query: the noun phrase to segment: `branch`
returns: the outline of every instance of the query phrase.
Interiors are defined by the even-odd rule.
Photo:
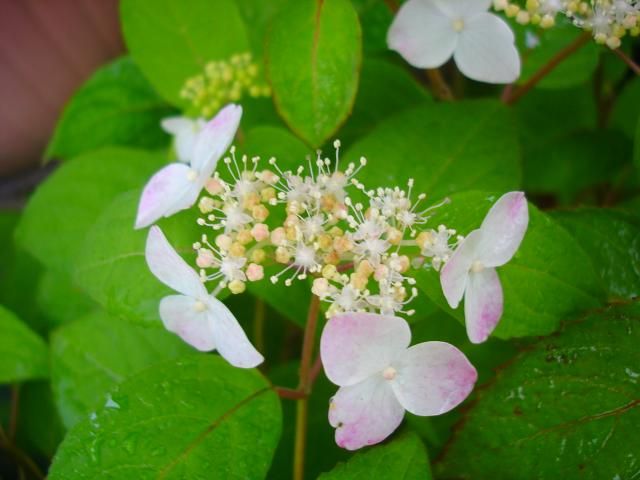
[[[614,49],[613,52],[615,54],[625,62],[634,73],[638,76],[640,76],[640,65],[634,62],[634,60],[623,52],[622,50],[618,49]]]
[[[514,89],[510,86],[506,87],[503,93],[502,98],[503,104],[512,105],[536,85],[545,77],[554,70],[557,66],[591,40],[591,33],[585,32],[579,36],[570,44],[555,55],[526,82],[518,88]]]

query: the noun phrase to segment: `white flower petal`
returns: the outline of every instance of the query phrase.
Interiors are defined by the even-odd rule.
[[[442,342],[427,342],[409,347],[394,366],[397,371],[396,377],[390,383],[401,405],[410,412],[416,415],[426,416],[439,415],[447,412],[459,405],[471,392],[477,379],[477,373],[475,369],[462,352],[452,345]]]
[[[180,295],[172,295],[163,298],[160,303],[159,312],[165,328],[181,337],[184,341],[200,351],[210,351],[216,349],[211,322],[206,312],[199,310],[196,305],[197,300],[191,297]]]
[[[217,349],[221,356],[227,360],[231,365],[242,368],[252,368],[262,363],[264,360],[263,356],[256,350],[247,337],[245,333],[232,313],[222,302],[213,297],[209,297],[207,302],[208,312],[213,328],[213,335]]]
[[[355,385],[340,388],[331,401],[329,409],[329,422],[336,429],[335,438],[337,445],[348,450],[355,450],[365,446],[379,443],[389,436],[400,424],[404,416],[404,410],[396,398],[393,391],[380,374],[367,379]]]
[[[498,323],[503,313],[503,293],[500,281],[496,270],[492,268],[485,268],[483,271],[470,273],[465,294],[465,302],[464,306],[466,327],[468,336],[472,343],[482,343],[487,339]]]
[[[150,270],[161,282],[180,293],[197,299],[204,300],[208,294],[198,275],[178,254],[169,243],[159,227],[153,226],[149,231],[146,244],[145,257]]]
[[[203,183],[209,178],[215,169],[219,159],[227,150],[232,143],[239,125],[242,114],[242,107],[234,104],[229,104],[224,108],[211,120],[202,128],[195,143],[192,156],[191,163],[192,168],[198,171],[204,179]]]
[[[190,179],[190,168],[185,164],[173,163],[164,167],[153,176],[145,186],[139,203],[135,225],[136,229],[147,227],[162,217],[166,217],[192,206],[195,202],[203,186]]]
[[[490,13],[481,13],[465,20],[464,28],[461,32],[454,55],[454,59],[461,72],[466,76],[475,80],[488,83],[503,84],[512,83],[520,76],[521,66],[520,58],[514,42],[514,35],[507,23],[499,17]]]
[[[367,313],[344,313],[331,317],[325,326],[321,337],[320,346],[321,357],[326,375],[333,383],[342,386],[354,385],[375,373],[383,370],[410,344],[411,333],[407,322],[401,318]]]
[[[480,13],[487,12],[491,4],[491,0],[434,0],[434,4],[444,13],[452,19],[465,19]]]
[[[503,195],[491,208],[485,218],[480,228],[483,233],[483,238],[478,259],[485,267],[494,267],[503,265],[511,259],[519,247],[527,230],[529,218],[527,201],[523,192],[510,192]]]
[[[454,30],[452,20],[443,14],[441,10],[437,8],[432,0],[410,0],[403,4],[393,21],[387,35],[387,43],[389,48],[398,52],[408,63],[418,68],[436,68],[447,62],[452,55],[456,47],[458,35]]]
[[[189,129],[193,124],[193,120],[187,117],[179,116],[174,116],[172,117],[168,117],[161,120],[161,126],[164,131],[172,135],[177,135],[186,129]]]
[[[482,232],[479,230],[473,230],[461,243],[447,262],[441,271],[440,276],[440,280],[444,295],[449,305],[453,308],[457,308],[464,294],[467,283],[467,278],[474,261],[477,259],[478,251],[482,238]]]

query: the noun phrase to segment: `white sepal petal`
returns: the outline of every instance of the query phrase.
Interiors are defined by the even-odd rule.
[[[198,301],[192,297],[181,295],[172,295],[163,298],[160,303],[159,312],[165,328],[181,337],[188,344],[201,351],[210,351],[215,349],[216,345],[214,340],[212,324],[206,312],[199,308]]]
[[[389,436],[400,424],[404,416],[404,409],[400,404],[391,388],[381,375],[369,378],[357,384],[340,388],[336,394],[331,400],[329,408],[329,422],[336,429],[335,438],[337,445],[348,450],[355,450],[365,446],[379,443]]]
[[[472,343],[482,343],[487,339],[498,323],[503,313],[503,290],[496,270],[492,268],[486,268],[479,272],[474,272],[470,273],[465,294],[465,302],[464,307],[466,328],[468,336]]]
[[[242,368],[251,368],[255,367],[263,362],[264,358],[255,348],[251,343],[236,319],[229,309],[220,301],[209,296],[207,304],[208,308],[207,313],[213,326],[213,335],[217,349],[221,356],[227,360],[231,365]]]
[[[454,59],[461,72],[466,76],[475,80],[488,83],[501,84],[513,83],[520,76],[521,66],[520,58],[514,42],[514,34],[506,22],[496,15],[489,13],[481,13],[465,20],[464,27],[460,33],[457,46],[454,55]]]
[[[153,226],[149,231],[147,238],[145,253],[145,257],[150,270],[161,282],[178,292],[196,299],[204,299],[208,294],[198,275],[180,256],[169,243],[161,230],[158,226]]]
[[[481,230],[474,230],[460,243],[451,257],[440,272],[440,280],[444,295],[449,305],[453,308],[457,308],[464,295],[467,284],[467,280],[469,272],[478,255],[478,248],[481,244],[482,238],[482,234]]]
[[[139,202],[135,225],[136,229],[147,227],[158,220],[190,207],[194,204],[202,187],[190,179],[190,168],[186,165],[178,163],[173,163],[164,167],[153,176],[145,186]]]
[[[408,63],[418,68],[436,68],[447,62],[451,57],[456,47],[458,34],[454,29],[452,19],[446,16],[435,4],[432,0],[410,0],[403,4],[393,21],[387,35],[387,44],[390,49],[398,52]]]
[[[202,128],[194,145],[191,163],[192,168],[199,172],[204,181],[209,178],[215,169],[219,159],[227,150],[232,143],[241,120],[242,112],[242,107],[234,104],[229,104],[224,108],[211,120]]]
[[[342,313],[334,316],[328,320],[323,331],[320,343],[320,353],[326,375],[333,383],[342,386],[353,385],[380,371],[390,364],[410,343],[411,333],[406,321],[398,317],[388,316],[366,313]]]
[[[479,250],[478,260],[485,266],[494,267],[503,265],[511,259],[521,244],[527,229],[529,220],[528,204],[523,192],[510,192],[503,195],[491,208],[485,218],[480,228],[483,233],[483,240]]]
[[[477,379],[477,372],[462,352],[452,345],[444,342],[425,342],[411,347],[405,351],[394,366],[397,371],[397,375],[390,383],[401,405],[407,410],[415,415],[426,416],[440,415],[449,411],[461,403],[471,392]]]

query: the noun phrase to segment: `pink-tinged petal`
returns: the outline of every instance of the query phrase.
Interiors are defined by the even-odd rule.
[[[213,297],[209,297],[207,304],[208,312],[213,328],[213,335],[217,349],[221,356],[227,360],[231,365],[242,368],[253,368],[265,361],[263,357],[250,342],[245,333],[234,316],[224,304]]]
[[[146,244],[145,257],[150,270],[161,282],[180,293],[197,299],[204,300],[208,294],[198,275],[178,254],[169,243],[159,227],[153,226],[149,231]]]
[[[466,327],[469,339],[474,343],[482,343],[487,339],[498,323],[503,313],[503,290],[496,270],[492,268],[486,268],[479,272],[472,272],[469,276],[467,288],[465,294],[465,304],[464,306]]]
[[[477,379],[477,371],[462,352],[452,345],[444,342],[426,342],[410,347],[393,367],[397,370],[395,378],[389,382],[402,406],[408,411],[416,415],[425,416],[439,415],[447,412],[459,405],[471,392]]]
[[[491,4],[491,0],[434,0],[435,5],[444,13],[451,18],[456,19],[464,19],[480,13],[487,12]]]
[[[210,351],[215,349],[215,344],[212,325],[206,312],[201,309],[197,299],[182,295],[172,295],[163,298],[160,303],[160,316],[166,329],[178,335],[188,344],[201,351]]]
[[[527,230],[529,219],[528,204],[523,192],[511,192],[505,194],[491,207],[480,228],[483,233],[483,240],[478,260],[485,266],[494,267],[503,265],[511,259],[519,247]]]
[[[145,228],[161,218],[169,216],[177,212],[190,207],[194,204],[200,192],[202,187],[193,181],[190,168],[186,165],[177,163],[168,165],[153,175],[143,190],[138,208],[135,229]]]
[[[387,438],[400,424],[404,416],[404,409],[397,400],[393,391],[381,375],[375,375],[355,385],[340,388],[336,394],[331,400],[329,408],[329,422],[336,429],[335,438],[337,445],[348,450],[355,450],[364,446],[376,444]]]
[[[467,278],[470,270],[478,254],[478,247],[481,243],[483,233],[479,230],[474,230],[468,235],[456,249],[441,271],[440,276],[440,280],[444,295],[449,305],[453,308],[457,308],[464,294],[467,284]]]
[[[464,26],[461,32],[454,55],[454,59],[459,69],[465,76],[478,81],[496,84],[505,84],[514,82],[520,76],[521,66],[520,58],[514,42],[514,34],[506,22],[496,15],[489,13],[481,13],[464,20]]]
[[[410,0],[403,4],[393,21],[387,35],[387,44],[390,49],[398,52],[408,63],[418,68],[436,68],[447,62],[452,55],[456,47],[458,35],[454,30],[452,20],[444,14],[435,4],[433,0]]]
[[[241,120],[242,112],[242,107],[234,104],[229,104],[224,108],[211,120],[204,126],[198,135],[193,151],[193,155],[191,161],[192,168],[198,171],[205,180],[209,178],[215,169],[219,159],[227,150],[232,143]]]
[[[407,322],[401,318],[367,313],[344,313],[331,317],[325,326],[321,337],[320,346],[321,357],[326,375],[333,383],[343,387],[356,384],[375,373],[381,371],[408,347],[411,337],[411,333]]]

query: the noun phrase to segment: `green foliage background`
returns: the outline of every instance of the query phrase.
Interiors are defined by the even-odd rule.
[[[271,385],[296,386],[300,337],[310,293],[307,285],[298,283],[286,291],[267,284],[251,285],[247,294],[225,300],[268,360],[259,372],[234,369],[214,355],[198,354],[162,328],[157,312],[158,300],[169,292],[149,272],[144,259],[145,231],[132,230],[140,190],[153,172],[172,159],[170,138],[159,129],[159,120],[188,107],[178,93],[186,79],[200,73],[206,63],[250,50],[263,68],[273,92],[272,99],[241,99],[245,113],[236,144],[240,153],[278,158],[281,166],[292,168],[319,147],[329,151],[334,137],[342,140],[345,161],[370,160],[359,178],[369,187],[404,185],[410,177],[433,203],[450,196],[451,204],[432,217],[433,226],[443,222],[465,232],[477,227],[494,201],[505,191],[523,189],[530,200],[531,223],[516,258],[499,271],[505,291],[505,313],[492,339],[484,345],[470,345],[464,333],[462,314],[447,307],[434,272],[424,271],[417,277],[421,296],[411,322],[415,341],[444,340],[459,346],[479,370],[481,385],[462,408],[438,418],[407,417],[400,430],[385,443],[352,455],[337,448],[325,413],[334,388],[321,374],[310,398],[306,478],[492,479],[631,479],[640,476],[640,313],[636,301],[640,288],[640,231],[638,169],[640,165],[640,81],[609,51],[590,43],[510,107],[500,102],[500,89],[464,80],[450,64],[442,70],[454,87],[456,102],[434,100],[423,72],[411,69],[386,47],[384,39],[393,14],[382,0],[121,0],[121,20],[129,54],[101,68],[70,98],[45,155],[61,163],[19,212],[0,212],[0,384],[1,452],[29,479],[50,467],[48,479],[131,479],[290,478],[295,414],[292,401],[278,399]],[[521,84],[575,38],[575,28],[564,24],[540,34],[540,46],[528,52],[524,27],[515,28],[524,61]],[[193,264],[192,242],[199,236],[192,210],[159,222],[173,246]],[[256,318],[265,318],[265,335],[257,333]]]

